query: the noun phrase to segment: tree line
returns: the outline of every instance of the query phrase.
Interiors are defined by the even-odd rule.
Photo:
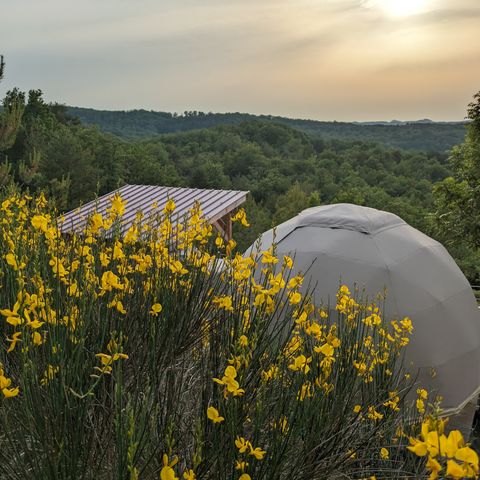
[[[444,151],[461,142],[465,134],[464,122],[437,123],[429,121],[414,122],[368,123],[331,122],[288,118],[268,115],[257,115],[236,112],[230,113],[218,113],[195,111],[186,111],[182,114],[142,110],[120,111],[107,111],[76,107],[68,107],[68,113],[79,118],[85,125],[98,125],[102,130],[126,139],[147,138],[161,134],[209,128],[221,125],[236,125],[245,121],[258,120],[283,124],[292,127],[310,135],[332,138],[366,140],[381,143],[389,147],[418,150]]]

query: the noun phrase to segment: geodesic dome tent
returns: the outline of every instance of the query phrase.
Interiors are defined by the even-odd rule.
[[[356,285],[372,298],[378,293],[387,289],[385,312],[388,318],[411,317],[415,329],[406,352],[406,363],[410,371],[418,371],[418,384],[443,397],[442,406],[447,414],[459,412],[480,390],[480,312],[469,283],[445,248],[441,244],[412,227],[396,215],[375,209],[348,204],[336,204],[306,209],[292,219],[265,233],[259,239],[260,250],[266,250],[275,242],[278,257],[288,254],[296,256],[293,274],[305,273],[304,288],[314,287],[313,298],[315,304],[334,303],[340,280],[350,286]],[[254,244],[246,253],[256,248]]]

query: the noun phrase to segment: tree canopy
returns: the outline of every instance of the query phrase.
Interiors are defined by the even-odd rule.
[[[461,144],[453,148],[449,160],[453,174],[434,186],[435,214],[435,223],[439,236],[453,248],[463,250],[463,255],[470,259],[473,255],[477,262],[480,258],[480,91],[474,97],[473,102],[468,106],[467,117],[470,121],[465,141]],[[470,251],[470,255],[465,254]]]
[[[147,138],[161,134],[195,130],[214,127],[221,125],[237,125],[245,121],[258,120],[287,125],[310,135],[324,138],[353,139],[378,142],[390,147],[417,150],[445,151],[462,141],[465,134],[464,122],[438,123],[426,120],[417,122],[395,122],[361,123],[336,122],[296,119],[267,115],[254,115],[246,113],[207,113],[195,111],[187,111],[182,114],[142,110],[120,111],[107,111],[75,107],[68,107],[68,112],[78,117],[85,125],[97,125],[104,131],[126,139]]]

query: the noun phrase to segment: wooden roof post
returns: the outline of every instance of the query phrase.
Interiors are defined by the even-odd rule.
[[[226,240],[227,242],[231,240],[233,236],[232,231],[232,225],[231,214],[230,212],[225,215],[225,228]]]
[[[231,214],[227,213],[219,219],[213,224],[217,230],[224,239],[227,242],[232,239],[232,225]]]

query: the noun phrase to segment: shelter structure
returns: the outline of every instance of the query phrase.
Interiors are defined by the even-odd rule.
[[[412,373],[418,372],[418,384],[443,397],[442,406],[447,415],[458,413],[480,392],[480,312],[468,281],[447,251],[441,244],[412,227],[396,215],[375,209],[348,204],[338,204],[311,208],[273,229],[266,232],[260,237],[260,248],[265,251],[275,242],[277,255],[281,260],[287,253],[295,257],[293,274],[305,273],[304,289],[313,287],[313,302],[318,305],[335,304],[335,295],[341,282],[364,291],[372,299],[387,288],[385,314],[390,318],[411,318],[414,328],[405,356],[406,366]],[[256,248],[255,243],[246,254]]]
[[[126,185],[116,190],[102,196],[82,206],[63,215],[60,227],[62,233],[82,232],[85,228],[89,218],[92,214],[97,213],[107,216],[107,210],[111,205],[111,200],[115,195],[119,195],[125,203],[125,210],[122,220],[122,231],[126,232],[134,222],[139,211],[143,214],[143,221],[147,223],[157,218],[158,212],[162,211],[168,200],[172,200],[176,203],[175,215],[171,218],[172,222],[181,222],[198,201],[200,205],[205,219],[216,228],[226,240],[230,240],[232,236],[232,229],[231,214],[239,206],[245,202],[248,192],[243,191],[204,189],[140,185]]]

